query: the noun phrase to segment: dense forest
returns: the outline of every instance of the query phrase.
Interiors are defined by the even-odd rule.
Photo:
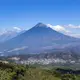
[[[69,69],[63,68],[65,69],[57,68],[53,68],[51,69],[47,68],[43,68],[37,67],[30,65],[21,65],[13,63],[4,63],[0,62],[0,80],[80,80],[80,70],[75,70]]]

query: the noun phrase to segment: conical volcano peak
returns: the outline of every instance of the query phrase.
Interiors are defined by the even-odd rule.
[[[34,26],[36,27],[49,27],[47,25],[42,23],[38,23],[38,24]]]

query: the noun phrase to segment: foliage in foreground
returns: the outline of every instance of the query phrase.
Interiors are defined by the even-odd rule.
[[[68,70],[69,71],[64,73],[64,74],[61,72],[64,71],[67,71],[65,69],[61,69],[62,71],[55,70],[57,69],[53,69],[47,70],[49,69],[44,69],[37,67],[30,66],[26,65],[27,66],[22,65],[12,64],[8,64],[0,63],[0,80],[80,80],[80,75],[78,74],[69,73],[72,71]]]

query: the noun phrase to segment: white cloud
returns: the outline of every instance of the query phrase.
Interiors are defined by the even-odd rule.
[[[7,52],[19,51],[19,50],[23,50],[28,48],[28,46],[24,46],[22,47],[13,49]]]
[[[63,25],[62,27],[61,25],[56,25],[56,26],[54,26],[50,24],[47,24],[47,26],[57,31],[73,37],[72,36],[77,38],[80,38],[80,32],[79,33],[80,25],[77,25],[78,26],[70,24],[69,25]],[[78,30],[78,31],[77,30]],[[76,31],[77,31],[77,32]]]
[[[76,29],[80,29],[80,25],[76,25],[68,24],[70,25],[67,25],[64,27]]]
[[[62,32],[69,33],[70,31],[65,28],[63,28],[65,27],[60,25],[52,26],[51,24],[47,24],[47,26],[57,31]]]
[[[10,29],[3,28],[5,29],[0,30],[0,35],[7,34],[11,34],[12,32],[12,34],[17,32],[18,33],[24,30],[25,29],[22,29],[18,27],[14,27],[12,28],[8,28]]]
[[[18,27],[13,27],[13,29],[17,31],[21,31],[22,29]]]
[[[80,38],[80,34],[72,33],[74,34],[71,34],[69,35],[77,38]]]

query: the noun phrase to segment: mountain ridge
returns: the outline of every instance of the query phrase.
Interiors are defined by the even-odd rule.
[[[46,25],[42,23],[39,23],[33,27],[32,28],[17,36],[1,44],[0,45],[0,50],[2,53],[5,49],[7,51],[3,53],[5,53],[10,54],[10,52],[8,52],[12,50],[11,55],[12,53],[16,54],[17,52],[21,54],[23,53],[27,54],[28,53],[38,53],[46,51],[48,49],[54,49],[65,48],[67,45],[67,47],[73,44],[73,43],[77,43],[75,42],[79,41],[79,39],[68,36],[54,30]],[[25,46],[28,47],[23,50],[15,51],[13,51],[14,50],[17,48],[20,49]]]

